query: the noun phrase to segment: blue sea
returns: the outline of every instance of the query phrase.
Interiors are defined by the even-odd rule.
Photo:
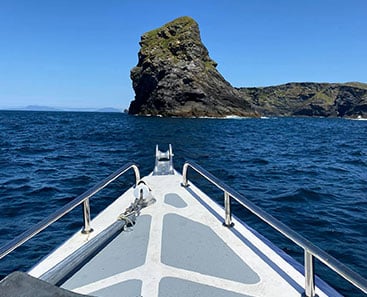
[[[303,118],[233,119],[193,119],[138,117],[117,113],[97,113],[0,111],[0,246],[5,243],[89,188],[129,161],[138,162],[142,175],[150,173],[154,165],[155,144],[159,144],[162,150],[166,150],[170,142],[173,146],[175,168],[180,171],[185,160],[192,159],[266,211],[304,236],[366,278],[367,272],[367,122],[341,119]],[[0,261],[0,277],[4,276],[14,270],[27,270],[70,235],[82,226],[82,210],[78,207],[70,214]],[[303,251],[246,212],[235,207],[235,214],[303,264]],[[91,200],[92,217],[133,183],[133,174],[127,174]],[[360,292],[316,261],[316,273],[347,296],[365,296]],[[223,194],[190,172],[189,177],[221,203]]]

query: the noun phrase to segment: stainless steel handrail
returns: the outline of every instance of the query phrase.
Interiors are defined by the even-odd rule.
[[[59,209],[55,212],[38,223],[1,247],[0,250],[0,259],[1,259],[14,250],[62,217],[78,206],[83,203],[83,213],[84,225],[82,233],[89,233],[93,230],[90,226],[90,215],[89,198],[91,197],[107,186],[109,184],[118,178],[130,169],[133,169],[135,174],[135,183],[137,184],[140,179],[140,173],[137,165],[131,162],[129,162],[120,168],[103,180],[98,183],[94,186]]]
[[[233,226],[231,216],[231,211],[230,207],[232,198],[263,221],[269,225],[299,246],[304,249],[305,269],[305,296],[310,297],[316,296],[315,291],[314,258],[316,258],[331,269],[365,293],[367,293],[367,280],[357,273],[349,268],[338,260],[330,255],[296,232],[286,225],[269,214],[237,192],[206,170],[199,165],[192,161],[186,161],[183,167],[183,181],[182,185],[186,187],[188,186],[188,180],[187,176],[188,168],[190,167],[217,187],[224,192],[225,216],[224,225],[229,227]]]

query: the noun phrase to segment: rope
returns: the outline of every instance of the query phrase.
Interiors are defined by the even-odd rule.
[[[134,223],[134,220],[133,220],[128,217],[132,215],[130,214],[127,215],[122,213],[118,216],[117,220],[121,221],[125,221],[127,227],[128,225],[129,227],[134,225],[135,221]],[[134,217],[135,219],[135,216]]]

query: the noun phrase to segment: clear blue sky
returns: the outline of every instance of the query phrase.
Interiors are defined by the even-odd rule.
[[[183,15],[191,16],[198,22],[203,42],[208,49],[210,55],[218,64],[218,69],[233,86],[265,86],[297,81],[334,82],[360,81],[367,83],[367,0],[257,0],[194,0],[180,1],[138,0],[0,0],[0,108],[23,106],[35,104],[59,107],[106,107],[127,108],[134,95],[129,75],[130,69],[137,64],[138,43],[142,34]]]

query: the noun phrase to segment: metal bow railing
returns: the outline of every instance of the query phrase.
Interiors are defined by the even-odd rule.
[[[270,215],[230,187],[196,163],[191,161],[186,161],[183,167],[183,181],[182,186],[188,186],[188,180],[187,176],[189,167],[194,170],[218,188],[224,192],[224,204],[225,212],[224,225],[228,227],[232,227],[231,199],[233,199],[242,206],[279,232],[292,241],[304,250],[305,286],[305,296],[310,297],[316,296],[315,287],[314,258],[316,258],[345,279],[365,293],[367,293],[367,280],[357,273],[352,270],[335,258],[330,255],[296,232],[286,225]]]
[[[117,170],[109,176],[95,185],[95,186],[91,188],[62,207],[52,214],[41,221],[31,228],[27,230],[0,248],[0,259],[1,259],[39,233],[81,204],[83,203],[83,217],[84,225],[81,233],[87,234],[93,231],[90,225],[90,210],[89,199],[112,182],[118,178],[130,169],[133,169],[135,174],[135,179],[136,185],[140,179],[140,173],[137,165],[131,162],[129,162]]]

